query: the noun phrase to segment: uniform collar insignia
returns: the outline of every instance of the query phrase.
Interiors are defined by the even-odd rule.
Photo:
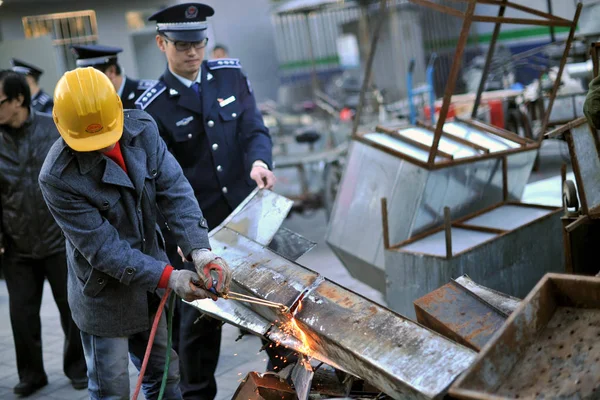
[[[169,95],[171,96],[175,96],[179,94],[178,91],[172,88],[170,88],[169,91]]]

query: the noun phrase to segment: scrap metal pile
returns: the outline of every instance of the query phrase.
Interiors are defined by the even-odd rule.
[[[562,73],[581,9],[580,3],[573,22],[503,0],[491,2],[501,7],[498,17],[475,16],[476,0],[466,0],[468,5],[459,46],[437,126],[379,126],[376,132],[355,133],[328,232],[328,242],[353,275],[387,293],[391,310],[351,291],[299,264],[296,260],[315,244],[280,226],[293,205],[290,200],[266,190],[255,190],[210,236],[213,251],[228,261],[233,271],[232,290],[236,298],[190,302],[201,312],[239,327],[298,354],[298,362],[277,373],[249,373],[234,395],[234,400],[347,398],[440,399],[449,397],[464,399],[600,399],[600,278],[554,274],[564,259],[560,243],[559,209],[516,202],[522,194],[543,136],[536,142],[473,119],[445,120],[471,21],[495,22],[492,49],[501,23],[527,23],[533,20],[503,17],[505,8],[510,6],[544,18],[535,24],[571,28],[558,76]],[[600,168],[598,153],[574,160],[582,183]],[[595,218],[595,199],[600,203],[600,191],[588,192],[580,185],[588,218]],[[541,132],[545,132],[559,83],[555,84]],[[570,150],[591,137],[579,133]],[[409,0],[415,3],[432,6],[429,0]],[[450,13],[449,8],[436,3],[435,8]],[[482,78],[474,113],[482,94]],[[418,323],[406,317],[414,311]],[[559,131],[564,132],[580,125],[572,125]]]

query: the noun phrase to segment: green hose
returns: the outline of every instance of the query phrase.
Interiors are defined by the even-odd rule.
[[[165,366],[161,386],[158,398],[158,400],[162,400],[166,387],[169,367],[172,349],[172,329],[173,321],[174,309],[176,294],[172,292],[169,299],[168,310],[168,340],[166,349],[166,353]]]

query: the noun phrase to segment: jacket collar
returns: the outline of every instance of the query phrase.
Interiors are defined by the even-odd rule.
[[[73,152],[78,161],[80,172],[83,176],[88,173],[102,161],[105,157],[103,154],[97,151],[90,152]],[[121,138],[119,141],[122,147],[122,148],[128,146],[134,138],[142,132],[144,128],[144,124],[134,119],[130,118],[125,113],[123,133]],[[127,166],[129,170],[129,165],[127,165]]]

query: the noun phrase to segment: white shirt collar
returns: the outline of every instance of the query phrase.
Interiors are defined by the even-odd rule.
[[[196,78],[195,81],[190,80],[186,78],[180,76],[175,73],[169,68],[169,71],[184,85],[189,88],[190,87],[196,82],[199,84],[201,83],[201,69],[199,70]]]
[[[124,88],[126,81],[127,78],[124,75],[122,81],[122,82],[119,89],[118,89],[117,93],[119,97],[122,97],[124,89]]]

